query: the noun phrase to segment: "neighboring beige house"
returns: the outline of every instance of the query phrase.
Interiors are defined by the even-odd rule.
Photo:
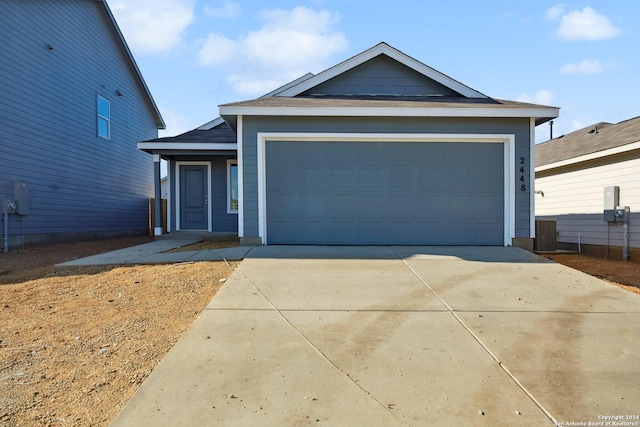
[[[628,226],[628,242],[631,261],[640,261],[640,116],[614,124],[602,122],[536,145],[535,184],[536,193],[535,204],[536,219],[555,219],[557,223],[557,240],[559,248],[578,249],[578,244],[583,252],[620,259],[622,255],[624,228],[622,222],[611,223],[604,220],[605,187],[619,187],[619,206],[628,206],[630,210],[630,220]]]

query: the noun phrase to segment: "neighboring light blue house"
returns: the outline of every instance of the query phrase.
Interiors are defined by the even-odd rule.
[[[0,1],[0,67],[0,200],[19,200],[15,210],[3,203],[5,210],[9,210],[8,237],[11,246],[73,241],[148,233],[148,199],[153,196],[154,171],[152,158],[135,147],[138,141],[157,137],[157,130],[164,128],[164,122],[106,3],[98,0],[29,0],[31,1]]]
[[[533,152],[535,126],[558,116],[558,108],[493,99],[435,70],[383,42],[317,75],[309,74],[257,99],[220,106],[220,118],[183,135],[138,143],[139,148],[169,161],[169,231],[198,230],[209,232],[237,232],[245,244],[289,244],[514,245],[531,248],[534,235],[533,182]]]

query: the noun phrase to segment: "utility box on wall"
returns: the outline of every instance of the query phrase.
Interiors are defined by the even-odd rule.
[[[17,205],[16,214],[21,215],[27,215],[29,212],[29,186],[27,182],[21,181],[14,181],[14,199]]]
[[[604,221],[609,222],[616,222],[616,210],[619,205],[619,186],[604,187]]]

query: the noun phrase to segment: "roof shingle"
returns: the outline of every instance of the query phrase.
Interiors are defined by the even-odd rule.
[[[589,154],[629,144],[640,141],[640,116],[614,124],[601,122],[539,144],[535,146],[536,167],[554,163]]]

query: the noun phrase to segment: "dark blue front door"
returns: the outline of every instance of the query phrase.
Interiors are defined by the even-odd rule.
[[[180,228],[183,230],[208,230],[208,187],[207,182],[208,174],[206,165],[182,165],[180,169]]]

